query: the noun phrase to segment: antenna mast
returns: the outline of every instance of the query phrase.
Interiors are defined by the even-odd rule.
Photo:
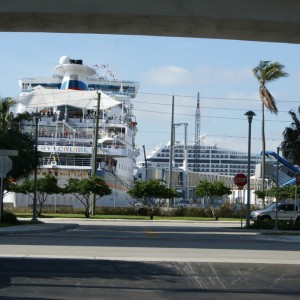
[[[200,140],[201,142],[200,135],[200,124],[201,120],[200,109],[200,94],[198,91],[197,98],[197,103],[195,117],[195,127],[194,146],[194,160],[193,171],[198,172],[200,172]]]

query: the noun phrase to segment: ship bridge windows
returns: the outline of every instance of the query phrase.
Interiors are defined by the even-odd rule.
[[[116,85],[104,84],[89,84],[88,87],[89,90],[96,90],[109,91],[115,93],[119,92],[121,89],[121,85],[115,84]],[[122,87],[123,93],[134,93],[136,92],[136,88],[131,86],[125,86],[123,85]]]
[[[31,88],[38,87],[36,86],[41,86],[47,89],[59,89],[61,88],[61,84],[59,83],[31,83]],[[22,85],[22,89],[25,91],[29,91],[28,86],[26,88],[26,85]]]

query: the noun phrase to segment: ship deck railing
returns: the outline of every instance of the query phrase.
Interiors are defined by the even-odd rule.
[[[77,157],[64,156],[60,154],[54,153],[53,154],[49,154],[49,157],[45,156],[41,158],[41,165],[46,166],[58,167],[61,166],[69,166],[73,168],[76,167],[86,167],[87,169],[91,169],[91,157],[81,157],[77,156]]]
[[[71,125],[66,122],[61,122],[40,122],[38,130],[38,137],[40,138],[53,139],[53,144],[55,140],[60,141],[64,139],[68,140],[68,142],[77,143],[88,143],[93,140],[94,132],[93,124],[87,124],[83,126],[75,126],[75,122]],[[115,127],[106,126],[106,122],[103,127],[100,122],[99,127],[99,139],[115,138],[121,141],[125,141],[125,133],[121,131],[121,128]],[[24,127],[24,131],[35,137],[35,125],[29,124]],[[120,124],[119,121],[115,123]]]

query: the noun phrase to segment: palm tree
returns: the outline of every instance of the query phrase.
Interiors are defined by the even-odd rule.
[[[283,77],[287,77],[288,73],[284,72],[283,70],[285,66],[278,62],[260,61],[259,65],[253,69],[254,76],[256,77],[259,83],[259,92],[262,103],[262,130],[261,128],[262,136],[262,180],[263,184],[262,191],[264,192],[265,188],[264,184],[265,180],[265,115],[264,111],[265,107],[272,113],[274,113],[277,115],[278,111],[275,99],[269,91],[266,86],[267,83],[271,82]],[[263,206],[264,204],[264,198],[263,200]]]
[[[10,149],[19,151],[19,155],[15,157],[11,157],[13,164],[13,169],[8,175],[16,179],[28,176],[37,166],[37,160],[35,156],[35,140],[30,134],[23,132],[22,127],[25,121],[29,121],[32,120],[32,116],[30,114],[26,113],[19,114],[15,116],[10,112],[10,110],[14,104],[14,100],[10,98],[0,98],[0,141],[1,149]]]
[[[283,133],[283,137],[284,139],[282,143],[281,142],[281,147],[283,151],[283,156],[294,164],[296,164],[300,166],[300,105],[298,108],[298,118],[297,115],[294,111],[288,111],[291,116],[293,121],[290,126],[291,127],[286,127],[286,128]]]

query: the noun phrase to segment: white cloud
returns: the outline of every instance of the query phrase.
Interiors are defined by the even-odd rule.
[[[145,75],[145,79],[150,83],[155,84],[161,86],[169,87],[174,86],[183,86],[187,87],[192,86],[206,86],[215,85],[219,83],[226,84],[237,84],[248,80],[253,77],[251,69],[247,67],[239,69],[231,69],[211,67],[206,66],[198,68],[192,69],[183,68],[178,66],[163,66],[151,69]]]
[[[176,66],[162,66],[164,67],[160,67],[152,69],[146,74],[146,79],[152,83],[155,84],[162,86],[176,86],[181,85],[183,86],[187,84],[192,80],[193,76],[193,74],[188,70],[187,69]]]

